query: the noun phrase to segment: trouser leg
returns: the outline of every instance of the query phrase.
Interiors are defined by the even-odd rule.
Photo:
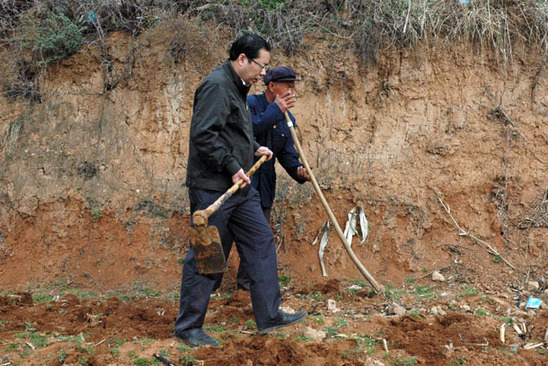
[[[183,335],[185,330],[202,327],[205,317],[211,293],[221,282],[223,274],[203,275],[199,274],[193,249],[190,248],[184,264],[181,284],[179,312],[175,324],[175,333]],[[208,219],[208,226],[216,226],[219,232],[225,255],[227,258],[232,242],[232,236],[226,226],[230,211],[225,209],[229,207],[222,207]],[[189,190],[190,201],[191,205],[191,214],[198,210],[205,209],[223,193],[199,190]]]
[[[259,196],[255,190],[251,189],[241,204],[232,211],[229,221],[230,228],[239,253],[241,264],[249,277],[251,296],[257,328],[263,328],[279,318],[279,308],[281,301],[281,296],[278,277],[276,253],[273,235],[269,225],[262,213]]]
[[[248,275],[240,259],[240,263],[239,265],[236,279],[237,285],[237,289],[248,291],[250,290],[250,280]],[[271,213],[271,208],[268,208],[262,207],[262,211],[267,223],[270,223]]]

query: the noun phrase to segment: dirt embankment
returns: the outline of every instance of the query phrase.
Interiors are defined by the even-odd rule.
[[[343,226],[348,211],[357,205],[364,207],[371,229],[366,243],[355,250],[380,283],[398,283],[427,269],[441,268],[453,263],[462,263],[471,279],[489,284],[503,273],[521,281],[530,265],[543,269],[545,263],[546,219],[543,198],[548,186],[546,171],[548,143],[548,85],[542,58],[534,53],[518,56],[510,64],[499,64],[488,55],[476,55],[468,47],[425,49],[386,54],[375,67],[359,67],[349,50],[310,40],[307,52],[290,60],[275,51],[273,65],[290,64],[299,72],[297,116],[303,146],[332,207]],[[44,102],[33,107],[3,99],[2,127],[20,118],[23,126],[11,149],[3,148],[0,195],[3,287],[55,281],[76,281],[80,285],[112,288],[138,282],[164,287],[178,282],[179,260],[186,253],[188,206],[184,182],[188,134],[193,92],[203,76],[226,57],[227,40],[213,34],[210,46],[174,38],[187,36],[173,23],[149,31],[135,41],[120,32],[107,40],[114,60],[113,73],[123,74],[128,53],[137,55],[131,71],[114,90],[105,92],[98,50],[91,46],[50,70],[40,84]],[[310,186],[297,186],[281,173],[274,225],[280,245],[280,257],[292,275],[313,282],[322,280],[314,246],[309,246],[326,217]],[[328,274],[337,278],[359,277],[334,235],[326,257]],[[490,255],[467,236],[460,236],[454,220],[466,231],[492,246],[518,270],[502,265],[493,266]],[[29,256],[43,259],[20,269]],[[466,245],[464,261],[453,249]],[[451,209],[451,215],[440,205],[443,201]],[[484,265],[493,269],[493,276],[483,270]],[[174,44],[187,45],[174,50]],[[252,92],[263,90],[259,84]]]
[[[363,280],[333,232],[325,256],[327,279],[321,275],[316,246],[311,245],[326,216],[310,185],[298,186],[281,172],[273,226],[279,248],[280,272],[291,280],[285,294],[288,306],[310,310],[314,316],[291,331],[289,339],[250,336],[248,299],[242,294],[213,301],[210,322],[224,324],[224,351],[199,351],[192,356],[209,364],[256,364],[244,360],[264,360],[264,364],[287,364],[380,365],[380,357],[366,358],[389,347],[392,361],[415,360],[429,365],[473,359],[485,365],[514,365],[517,358],[505,359],[504,353],[477,352],[481,347],[501,347],[499,319],[475,317],[474,311],[487,308],[494,314],[517,316],[535,329],[525,338],[513,333],[515,344],[542,340],[546,322],[546,312],[528,318],[523,308],[526,297],[534,294],[546,303],[548,220],[548,78],[541,55],[525,51],[508,64],[500,64],[488,54],[475,54],[469,47],[429,48],[385,54],[373,68],[357,64],[351,52],[327,41],[307,40],[308,50],[290,59],[275,51],[272,64],[294,66],[300,77],[295,113],[303,146],[319,182],[342,226],[350,209],[361,205],[369,222],[369,235],[363,246],[354,242],[354,250],[375,279],[389,289],[434,285],[442,295],[435,302],[412,306],[416,299],[376,300],[356,291],[352,284]],[[0,128],[20,119],[21,129],[3,141],[0,174],[0,287],[14,291],[28,288],[85,290],[172,294],[176,299],[183,258],[188,248],[188,205],[184,181],[193,92],[202,78],[225,58],[229,40],[214,34],[201,35],[212,42],[193,40],[174,23],[149,30],[132,42],[126,34],[114,34],[107,40],[114,65],[110,77],[122,76],[116,88],[106,92],[99,51],[91,46],[50,69],[40,82],[43,103],[29,107],[26,103],[1,99]],[[2,297],[2,313],[10,315],[0,332],[33,334],[22,322],[45,333],[93,334],[84,344],[95,349],[94,364],[134,364],[136,352],[151,358],[152,351],[164,348],[176,352],[169,332],[178,304],[151,300],[129,306],[115,300],[91,302],[72,297],[42,304],[21,293]],[[91,355],[78,348],[65,352],[66,339],[54,349],[53,365],[62,356],[74,363]],[[328,342],[308,343],[307,328],[347,334]],[[518,363],[540,365],[545,354],[521,350]],[[145,336],[155,339],[153,347],[133,342],[122,347],[116,339]],[[328,296],[344,303],[342,315],[323,309]],[[237,259],[234,254],[222,291],[232,290]],[[496,298],[493,303],[478,295],[465,301],[462,286]],[[398,302],[415,314],[387,319]],[[431,274],[435,269],[445,276],[446,282],[433,284]],[[131,51],[136,55],[130,74],[124,67]],[[47,312],[53,312],[52,329],[46,320],[33,324]],[[443,315],[427,310],[437,306],[457,312]],[[122,350],[125,360],[116,359],[114,349]],[[252,92],[262,92],[260,84]],[[383,347],[382,338],[391,342]]]

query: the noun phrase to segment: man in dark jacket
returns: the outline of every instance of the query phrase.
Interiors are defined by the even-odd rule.
[[[259,81],[266,73],[270,59],[270,45],[258,35],[248,34],[235,41],[230,50],[228,60],[206,77],[196,91],[191,124],[186,184],[189,189],[191,214],[210,205],[235,183],[243,178],[244,182],[236,193],[216,212],[209,217],[208,224],[217,227],[226,257],[235,241],[241,262],[249,276],[251,297],[258,333],[265,333],[277,328],[295,323],[304,317],[307,313],[288,314],[280,311],[281,295],[278,281],[276,255],[272,232],[262,213],[259,196],[245,173],[252,165],[254,156],[267,155],[271,160],[272,152],[267,147],[261,146],[254,140],[252,123],[245,99],[251,85]],[[202,330],[210,295],[222,278],[222,274],[202,275],[198,272],[192,247],[185,259],[180,296],[180,308],[175,323],[175,335],[191,346],[213,345],[218,347],[218,342]]]
[[[310,180],[303,165],[299,160],[299,155],[295,148],[284,114],[287,111],[290,118],[295,125],[295,119],[289,111],[296,103],[295,90],[296,73],[292,68],[281,66],[270,70],[264,78],[266,89],[263,94],[251,95],[246,98],[249,105],[253,124],[253,132],[257,142],[261,145],[269,148],[273,153],[273,159],[266,162],[258,169],[252,177],[252,186],[259,192],[263,214],[269,222],[271,210],[275,196],[276,182],[275,159],[279,162],[289,175],[300,184]],[[237,288],[249,291],[250,281],[246,274],[245,267],[240,265],[237,276]]]

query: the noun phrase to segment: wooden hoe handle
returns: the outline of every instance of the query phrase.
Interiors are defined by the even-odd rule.
[[[327,202],[305,157],[301,146],[295,132],[291,119],[286,111],[284,114],[292,137],[296,148],[300,156],[300,158],[308,174],[311,178],[311,182],[326,212],[345,248],[351,259],[362,274],[373,287],[376,293],[380,293],[383,292],[383,288],[379,285],[359,260],[353,251],[350,245],[347,241],[334,215]]]
[[[244,182],[243,178],[242,178],[230,188],[212,204],[204,210],[200,210],[196,211],[193,215],[193,222],[195,226],[207,226],[207,221],[209,216],[210,216],[215,212],[239,189],[240,185]],[[246,174],[250,178],[262,164],[266,161],[267,155],[262,155],[260,159],[254,164]]]

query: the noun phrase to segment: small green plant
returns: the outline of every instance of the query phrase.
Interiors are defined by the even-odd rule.
[[[109,353],[117,357],[120,356],[120,351],[117,347],[115,348],[114,348],[110,350],[109,349]]]
[[[180,257],[182,258],[178,258],[178,263],[180,264],[184,264],[185,260],[185,257]]]
[[[34,301],[39,303],[44,302],[50,302],[54,300],[54,296],[49,294],[33,294],[32,296]]]
[[[103,215],[103,214],[102,210],[98,209],[92,211],[92,219],[95,221],[99,220]]]
[[[416,279],[417,278],[411,277],[407,279],[406,282],[407,284],[411,284],[415,283]]]
[[[337,322],[339,325],[339,327],[347,327],[348,325],[348,321],[344,318],[337,318]]]
[[[254,321],[250,319],[249,319],[247,320],[246,320],[245,324],[248,328],[252,329],[256,329],[256,325]]]
[[[280,284],[283,287],[288,286],[289,282],[291,281],[291,277],[287,275],[279,275],[278,279]]]
[[[412,317],[416,319],[420,319],[422,318],[419,311],[417,310],[412,310],[407,313],[407,314]]]
[[[299,333],[299,334],[296,339],[297,341],[302,342],[309,342],[314,340],[313,338],[305,336],[304,333]]]
[[[467,363],[466,359],[460,358],[457,360],[452,361],[451,365],[454,366],[463,365]]]
[[[151,344],[155,341],[152,339],[146,338],[142,338],[144,339],[141,339],[141,343],[144,345],[149,344]]]
[[[339,331],[339,327],[325,327],[327,328],[323,328],[323,331],[327,332],[328,337],[334,337]]]
[[[20,342],[14,342],[4,347],[5,351],[10,352],[16,351],[19,350],[20,346]]]
[[[217,333],[221,333],[226,331],[226,329],[224,327],[220,326],[206,326],[205,325],[204,330],[208,331],[212,331]]]
[[[503,322],[508,325],[512,325],[514,322],[513,318],[512,317],[507,315],[503,318],[502,319]]]
[[[415,357],[412,357],[408,359],[399,360],[401,359],[391,360],[390,362],[391,364],[398,365],[413,365],[418,364],[418,362]]]
[[[478,290],[475,288],[467,286],[464,286],[463,291],[462,291],[456,295],[458,299],[459,298],[474,295],[478,294]]]
[[[182,366],[192,366],[196,364],[196,361],[193,355],[183,354],[180,358],[180,362]]]
[[[60,349],[62,350],[59,350],[58,355],[59,364],[62,365],[63,365],[66,359],[67,355],[66,351],[64,349]]]
[[[497,264],[502,262],[502,257],[500,256],[496,256],[492,258],[493,262]]]
[[[315,316],[313,319],[314,322],[319,324],[320,325],[325,325],[325,320],[323,315],[318,315],[320,316]]]
[[[356,345],[353,349],[347,350],[346,350],[339,356],[342,358],[346,358],[353,355],[360,353],[362,350],[362,345],[360,344]]]
[[[402,296],[404,293],[404,291],[400,289],[394,288],[392,284],[387,284],[385,288],[385,292],[386,298],[395,301],[400,301]]]
[[[128,342],[126,341],[128,340],[122,339],[115,339],[113,343],[117,346],[122,345]]]
[[[151,365],[151,362],[146,358],[140,357],[134,360],[134,364],[138,366],[147,366]]]
[[[479,316],[487,316],[489,314],[488,310],[484,309],[478,309],[474,314],[474,315]]]
[[[296,297],[301,299],[305,299],[320,298],[322,295],[321,291],[312,291],[307,294],[297,294]]]
[[[432,299],[437,297],[437,295],[434,289],[434,288],[427,286],[420,286],[416,287],[413,293],[413,294],[419,298],[424,299]]]

